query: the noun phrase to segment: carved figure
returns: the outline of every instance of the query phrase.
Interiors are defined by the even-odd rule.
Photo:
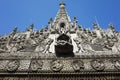
[[[46,53],[48,50],[48,54],[49,52],[50,45],[53,41],[53,40],[49,38],[45,40],[40,43],[41,44],[37,46],[35,50],[35,52],[41,52]]]
[[[36,71],[41,70],[43,65],[43,61],[41,60],[33,60],[35,59],[31,60],[30,67],[28,68],[32,71]]]
[[[79,51],[83,52],[85,50],[82,48],[81,41],[80,42],[79,38],[75,38],[77,39],[73,39],[77,45],[78,49],[77,53],[81,52]]]
[[[45,49],[43,53],[46,53],[48,51],[49,54],[49,50],[51,43],[54,41],[52,39],[48,38],[49,39],[45,39],[47,40],[46,43],[47,43]]]
[[[94,69],[97,71],[103,71],[105,69],[105,65],[103,61],[101,60],[96,59],[98,60],[93,60],[91,61],[91,65],[93,68]]]
[[[7,51],[5,50],[0,48],[0,53],[5,52]]]
[[[7,71],[13,72],[17,70],[18,69],[20,65],[20,61],[18,60],[12,60],[8,62],[6,66]]]
[[[88,50],[93,51],[93,49],[91,47],[89,42],[87,42],[85,43],[83,39],[83,41],[79,41],[79,38],[75,39],[73,39],[77,45],[78,49],[77,53],[82,52],[84,52]]]
[[[117,61],[113,61],[115,62],[113,63],[115,68],[118,70],[120,70],[120,60],[115,60]]]
[[[72,66],[73,68],[76,72],[79,71],[80,71],[84,69],[84,65],[83,61],[79,60],[75,60],[72,62]]]
[[[53,71],[58,72],[62,70],[63,66],[63,65],[62,61],[58,60],[55,60],[51,62],[51,66],[50,67]]]

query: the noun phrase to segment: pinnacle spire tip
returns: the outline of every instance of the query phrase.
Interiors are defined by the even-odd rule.
[[[59,7],[65,7],[66,4],[62,1],[59,5],[61,6]]]

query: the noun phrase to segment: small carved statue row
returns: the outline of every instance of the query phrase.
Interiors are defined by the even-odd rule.
[[[76,43],[79,49],[83,47],[80,45],[85,44],[86,44],[86,43],[90,45],[93,44],[91,45],[96,45],[104,47],[103,48],[103,50],[107,51],[105,50],[110,50],[114,52],[116,52],[120,51],[119,48],[117,48],[118,43],[119,45],[120,39],[118,36],[118,33],[113,32],[113,34],[109,35],[109,33],[105,33],[105,32],[99,29],[94,30],[96,31],[89,31],[91,30],[85,31],[84,30],[82,31],[77,32],[78,37],[73,40],[76,42]]]
[[[19,35],[17,28],[14,29],[12,33],[8,36],[6,36],[0,37],[0,53],[3,52],[15,52],[20,51],[24,46],[24,50],[26,46],[35,46],[36,44],[36,46],[47,38],[48,38],[49,34],[50,33],[44,32],[41,30],[42,31],[37,31],[33,32],[33,29],[34,25],[33,24],[31,25],[30,26],[26,31],[26,32],[21,33],[23,34],[20,33]]]
[[[41,37],[39,38],[31,39],[31,38],[27,40],[22,41],[13,43],[13,41],[12,43],[13,39],[8,39],[8,40],[4,45],[0,44],[0,54],[2,52],[6,52],[15,53],[19,51],[25,50],[25,49],[30,46],[33,47],[31,46],[36,47],[36,49],[32,51],[35,52],[33,51],[38,52],[43,52],[43,50],[40,50],[41,49],[47,49],[45,50],[44,51],[46,52],[48,49],[50,45],[53,41],[54,40],[49,39],[45,39]]]
[[[9,72],[13,72],[17,71],[20,66],[20,61],[18,60],[11,60],[7,63],[6,68],[6,70]],[[29,67],[29,71],[38,71],[42,70],[43,66],[43,61],[41,60],[33,60],[35,59],[31,60],[30,66]],[[104,71],[105,67],[105,65],[104,61],[97,59],[93,60],[91,62],[91,67],[96,71]],[[55,72],[60,72],[64,67],[64,65],[62,61],[60,60],[55,60],[51,61],[50,65],[50,69]],[[75,72],[79,72],[84,70],[85,68],[84,62],[81,60],[73,60],[71,64],[72,67]],[[114,62],[113,60],[114,67],[118,70],[120,70],[120,60],[115,60]]]

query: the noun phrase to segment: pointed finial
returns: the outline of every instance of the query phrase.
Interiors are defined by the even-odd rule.
[[[100,30],[100,29],[97,23],[93,23],[94,30],[95,29]]]
[[[18,28],[16,26],[13,30],[13,32],[17,32]]]
[[[74,17],[74,22],[77,23],[77,19],[78,18]]]
[[[29,27],[30,31],[33,31],[34,25],[35,24],[31,24]]]
[[[48,24],[51,24],[53,21],[52,16],[49,20]]]
[[[12,37],[18,32],[18,28],[16,26],[13,30],[13,32],[9,35],[12,35]]]
[[[109,24],[110,28],[110,29],[114,29],[114,25],[111,23]]]
[[[26,27],[26,31],[31,31],[32,33],[34,26],[34,24],[31,24],[27,29]]]
[[[53,20],[51,16],[50,20],[52,23]]]
[[[75,16],[74,18],[74,26],[76,29],[77,25],[77,20]]]
[[[64,8],[65,7],[65,3],[63,1],[59,4],[60,6],[60,8]]]
[[[113,23],[110,23],[109,25],[111,30],[116,33],[118,31],[116,31]]]

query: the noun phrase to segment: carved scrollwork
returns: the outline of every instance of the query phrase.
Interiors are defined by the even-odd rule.
[[[118,70],[120,70],[120,60],[115,60],[113,64],[114,64],[114,67]]]
[[[63,65],[62,61],[58,60],[54,60],[51,62],[51,66],[50,67],[53,71],[58,72],[62,70],[63,69]]]
[[[16,71],[19,67],[20,65],[20,61],[18,60],[12,60],[8,62],[6,66],[7,71],[12,72]]]
[[[86,67],[84,67],[84,62],[80,60],[74,60],[72,63],[72,68],[75,69],[73,70],[77,72],[82,70]]]
[[[32,71],[37,71],[42,69],[43,65],[43,61],[41,60],[32,60],[30,64],[29,70],[30,69]]]
[[[105,69],[105,65],[103,61],[101,60],[92,60],[91,63],[91,65],[93,68],[94,69],[97,71],[103,71]]]

